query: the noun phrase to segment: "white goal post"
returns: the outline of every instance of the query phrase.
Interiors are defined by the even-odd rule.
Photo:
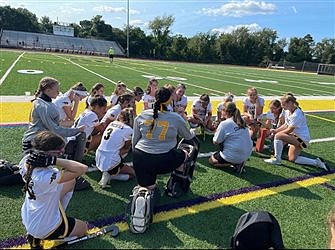
[[[318,65],[317,74],[324,74],[331,75],[335,75],[335,64],[320,64]]]

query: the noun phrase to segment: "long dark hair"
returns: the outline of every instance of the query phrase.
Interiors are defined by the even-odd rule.
[[[158,111],[168,111],[167,106],[171,97],[171,92],[168,88],[162,87],[156,92],[155,98],[156,102],[155,100],[153,111],[153,123],[151,124],[150,131],[154,128],[155,124],[155,121],[158,117]]]
[[[56,134],[50,131],[42,131],[41,133],[40,131],[32,141],[32,146],[34,150],[40,151],[44,151],[44,152],[52,150],[57,150],[62,148],[65,146],[65,142],[63,138]],[[31,179],[32,173],[35,167],[27,164],[27,171],[23,177],[23,178],[26,181],[22,190],[24,192],[28,192],[29,196],[29,200],[30,199],[36,200],[36,197],[32,189]]]

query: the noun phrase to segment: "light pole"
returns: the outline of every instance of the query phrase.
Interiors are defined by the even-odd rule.
[[[126,55],[128,59],[129,57],[129,0],[127,0],[127,50]]]

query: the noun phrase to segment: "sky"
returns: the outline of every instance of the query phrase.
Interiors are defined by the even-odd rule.
[[[140,28],[149,34],[148,23],[156,17],[172,16],[176,19],[171,27],[171,35],[179,34],[188,37],[192,37],[198,33],[217,32],[228,33],[241,26],[247,27],[251,31],[256,31],[266,28],[275,30],[279,39],[297,37],[301,38],[308,34],[312,36],[315,42],[319,42],[324,38],[335,38],[335,0],[267,0],[263,1],[251,0],[232,0],[226,1],[212,0],[129,0],[129,24]],[[78,23],[82,20],[90,20],[97,15],[101,15],[105,23],[121,29],[125,28],[127,24],[127,0],[112,1],[100,0],[87,1],[81,0],[50,0],[46,1],[26,0],[0,0],[0,6],[8,5],[13,8],[24,7],[40,18],[47,15],[53,22]]]

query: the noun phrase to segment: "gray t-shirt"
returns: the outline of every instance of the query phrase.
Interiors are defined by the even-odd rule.
[[[47,130],[55,133],[61,136],[65,139],[67,137],[76,135],[80,132],[79,128],[68,128],[60,126],[59,123],[60,116],[57,108],[55,104],[51,102],[48,102],[38,97],[33,103],[33,109],[31,113],[30,121],[28,129],[24,134],[22,141],[31,141],[35,137],[38,132]]]
[[[253,146],[251,138],[249,132],[247,128],[239,128],[232,118],[228,118],[220,123],[215,133],[213,138],[213,142],[219,143],[223,143],[223,149],[220,153],[221,157],[225,160],[231,163],[238,164],[242,163],[242,162],[247,160],[250,156],[252,152],[252,148]]]
[[[143,111],[140,115],[135,118],[134,123],[133,130],[132,143],[133,149],[135,148],[150,154],[158,154],[165,153],[169,151],[176,146],[177,142],[177,136],[184,138],[187,140],[193,139],[194,135],[190,131],[187,126],[185,121],[179,114],[172,112],[164,112],[158,111],[158,117],[155,122],[155,125],[152,131],[149,130],[153,121],[153,109]]]

